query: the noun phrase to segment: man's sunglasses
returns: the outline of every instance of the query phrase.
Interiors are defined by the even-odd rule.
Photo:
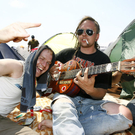
[[[92,36],[94,34],[93,30],[89,29],[86,29],[85,31],[88,36]],[[78,37],[79,36],[83,34],[84,30],[85,29],[78,29],[77,32]]]

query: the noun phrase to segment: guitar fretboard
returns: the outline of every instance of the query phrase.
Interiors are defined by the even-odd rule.
[[[97,74],[107,73],[115,71],[120,71],[120,61],[112,63],[111,63],[99,65],[88,67],[88,75],[92,75]],[[81,70],[82,72],[82,76],[84,76],[84,72],[86,68],[80,68],[82,69],[78,69],[62,72],[60,75],[60,80],[67,79],[71,79],[75,78],[77,73]]]

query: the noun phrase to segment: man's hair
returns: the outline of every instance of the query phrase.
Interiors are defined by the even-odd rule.
[[[30,37],[33,39],[36,37],[33,35]]]
[[[75,32],[75,36],[77,36],[77,31],[82,23],[87,20],[93,21],[95,23],[96,29],[96,34],[99,34],[100,32],[100,27],[97,21],[93,18],[89,16],[86,16],[83,18],[82,19],[78,25]],[[95,42],[95,48],[100,48],[97,42]],[[75,48],[79,48],[80,46],[80,44],[78,42],[75,46]]]

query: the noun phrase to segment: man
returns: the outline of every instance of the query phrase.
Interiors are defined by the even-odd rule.
[[[124,106],[108,101],[102,100],[106,93],[107,89],[111,87],[111,77],[112,79],[111,73],[101,74],[97,75],[93,75],[88,79],[88,69],[87,67],[82,77],[82,71],[79,71],[74,79],[74,83],[81,88],[80,92],[74,97],[70,97],[66,95],[57,93],[55,94],[51,105],[53,112],[53,134],[56,135],[98,135],[109,134],[127,129],[131,127],[132,123],[132,115],[129,109]],[[98,23],[91,17],[86,17],[81,20],[78,26],[75,33],[78,38],[78,44],[76,49],[69,49],[63,50],[56,55],[56,60],[60,61],[60,62],[64,63],[72,59],[73,59],[80,63],[84,67],[99,65],[107,63],[111,63],[110,62],[109,58],[102,52],[97,49],[100,29]],[[56,65],[50,69],[51,74],[56,73],[56,69],[60,66]],[[43,129],[46,125],[47,126],[45,121],[42,121],[39,125],[39,129]]]
[[[31,128],[21,126],[5,117],[20,103],[20,99],[21,101],[21,110],[23,111],[27,111],[27,108],[33,107],[28,105],[28,103],[33,104],[29,99],[34,97],[35,93],[35,77],[37,81],[37,86],[38,88],[38,84],[43,85],[45,85],[45,81],[47,78],[48,71],[50,67],[54,64],[54,54],[52,50],[47,46],[43,45],[36,51],[30,54],[26,61],[26,65],[23,61],[20,61],[12,59],[1,59],[0,62],[0,114],[0,133],[1,135],[12,134],[24,135],[26,134],[30,135],[32,134],[36,135],[37,133],[30,129]],[[5,43],[11,40],[16,41],[26,40],[29,35],[25,32],[25,28],[36,27],[42,25],[40,24],[31,24],[20,23],[16,24],[13,24],[10,26],[2,30],[0,30],[0,42],[5,42]],[[4,37],[2,33],[8,34]],[[24,101],[23,98],[27,102],[22,102]],[[3,37],[1,39],[1,33]],[[27,85],[25,85],[29,82],[31,82]],[[31,95],[30,92],[34,92]],[[28,72],[28,67],[30,67]],[[17,28],[18,29],[13,29],[13,28]],[[29,75],[26,73],[30,73]],[[44,80],[40,79],[44,78]],[[26,94],[30,94],[29,96]],[[28,77],[29,81],[27,79]]]
[[[31,38],[32,38],[28,43],[28,52],[30,50],[31,52],[33,48],[34,50],[34,48],[39,46],[39,44],[38,40],[36,40],[34,35],[32,35]]]

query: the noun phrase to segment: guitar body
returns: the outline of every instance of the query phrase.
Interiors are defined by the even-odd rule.
[[[48,86],[48,88],[52,88],[52,93],[59,92],[57,93],[62,93],[72,97],[76,95],[80,90],[80,89],[75,83],[74,85],[73,78],[70,79],[61,79],[63,80],[59,79],[60,80],[56,81],[52,79],[51,80]],[[69,70],[79,69],[80,67],[78,63],[74,60],[71,60],[64,64],[61,63],[60,70],[59,68],[60,75],[64,75],[65,71],[71,71]],[[59,61],[55,62],[58,63],[58,62]]]

